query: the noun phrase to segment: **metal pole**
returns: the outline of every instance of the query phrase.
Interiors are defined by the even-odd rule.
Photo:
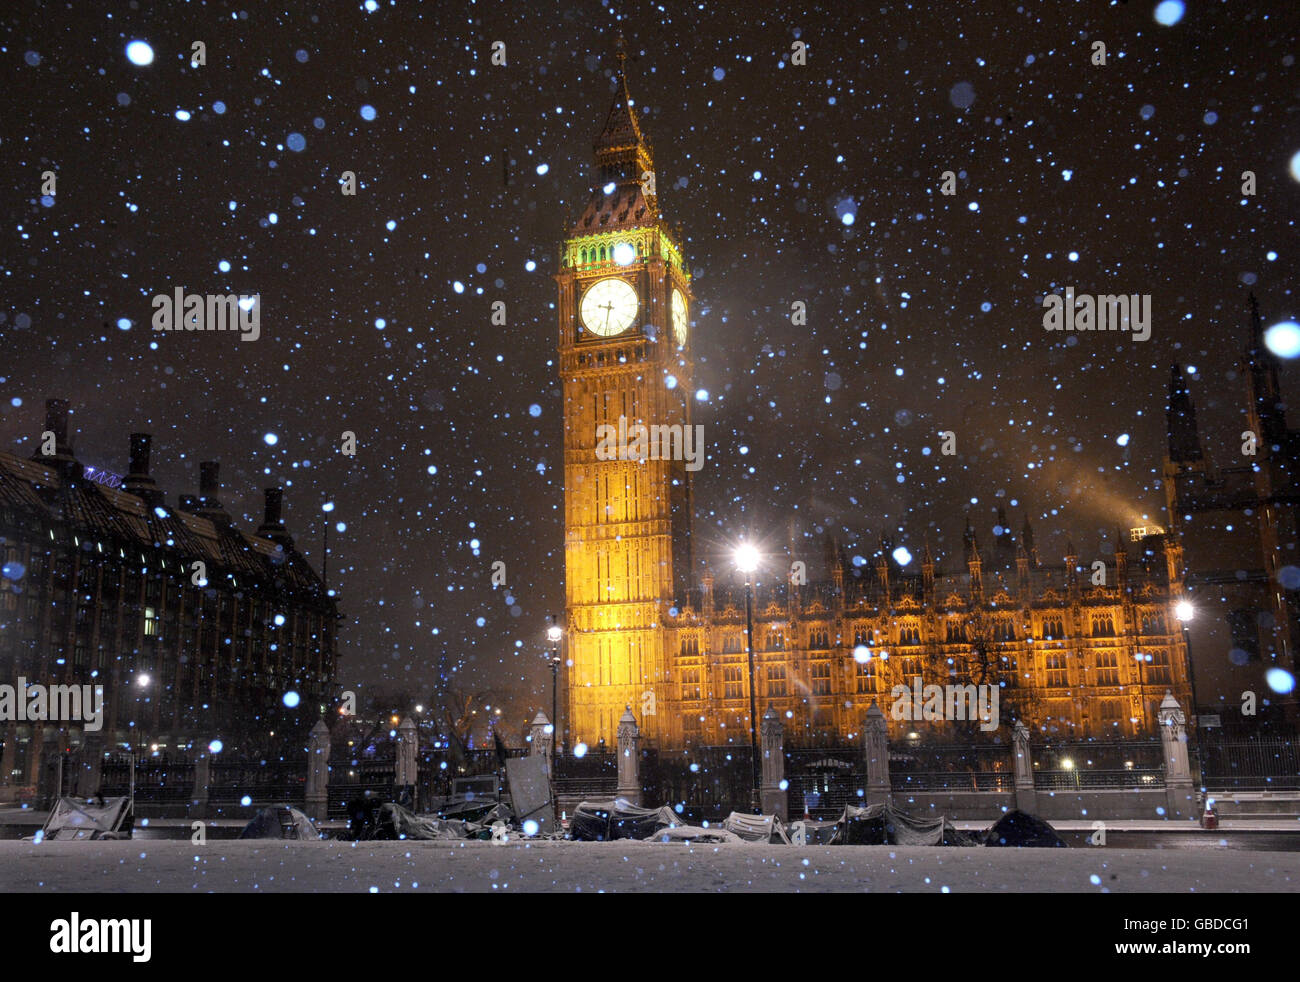
[[[1194,735],[1198,776],[1198,783],[1204,791],[1204,769],[1202,761],[1203,756],[1201,736],[1201,729],[1196,709],[1196,695],[1192,651],[1189,625],[1189,621],[1181,621],[1186,653],[1191,706],[1188,716],[1189,722],[1194,721]]]
[[[553,656],[551,661],[552,675],[552,749],[551,753],[552,761],[552,774],[554,777],[554,764],[558,755],[559,731],[557,709],[557,696],[559,657],[557,649],[553,649]]]
[[[1196,695],[1190,630],[1187,621],[1181,621],[1186,651],[1189,687],[1190,691],[1191,712],[1190,716],[1196,718]],[[1199,732],[1199,721],[1197,728]]]
[[[752,775],[751,806],[755,814],[761,814],[760,775],[756,722],[756,679],[753,648],[752,625],[752,585],[747,577],[746,586],[746,617],[749,687],[750,718],[749,722],[751,750]]]

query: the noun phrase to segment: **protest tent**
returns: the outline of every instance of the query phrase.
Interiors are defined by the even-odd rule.
[[[130,799],[124,796],[98,799],[83,802],[71,797],[61,797],[48,816],[41,832],[41,841],[131,839],[133,826],[133,815]]]

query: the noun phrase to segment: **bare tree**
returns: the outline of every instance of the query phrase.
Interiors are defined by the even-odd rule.
[[[445,726],[455,748],[463,754],[467,752],[468,741],[472,731],[475,714],[480,707],[485,707],[501,699],[500,693],[494,688],[472,690],[450,687],[444,691],[433,696],[430,701],[439,706],[439,717]]]

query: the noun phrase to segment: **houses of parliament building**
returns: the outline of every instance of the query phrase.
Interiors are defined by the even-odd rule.
[[[613,744],[624,707],[631,707],[645,739],[662,748],[749,742],[749,702],[745,590],[722,591],[692,552],[692,476],[678,454],[624,455],[598,454],[597,431],[636,424],[675,434],[692,425],[693,295],[682,240],[659,213],[652,150],[641,132],[620,59],[615,100],[594,145],[596,180],[591,196],[565,239],[558,272],[557,344],[564,405],[564,446],[568,741]],[[1185,708],[1190,702],[1187,646],[1173,606],[1184,597],[1184,561],[1178,539],[1160,529],[1117,531],[1103,570],[1071,548],[1060,564],[1041,561],[1028,520],[1016,535],[1002,514],[991,537],[966,526],[963,554],[936,560],[927,546],[918,562],[899,563],[888,540],[872,558],[849,560],[831,540],[803,575],[764,575],[753,596],[754,699],[761,714],[769,705],[782,716],[788,745],[848,742],[859,738],[865,713],[874,701],[886,712],[891,738],[950,724],[890,719],[891,689],[921,676],[925,683],[999,685],[1003,741],[1017,720],[1054,739],[1156,734],[1156,708],[1170,690]]]

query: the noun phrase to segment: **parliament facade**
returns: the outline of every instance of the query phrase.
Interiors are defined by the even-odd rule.
[[[254,753],[297,744],[333,699],[338,611],[333,593],[297,550],[281,519],[282,493],[278,487],[265,491],[265,520],[254,535],[237,529],[221,502],[217,463],[201,463],[199,496],[181,495],[178,507],[168,503],[150,475],[150,436],[131,434],[129,471],[124,480],[79,463],[68,438],[68,403],[50,399],[38,451],[30,460],[0,452],[0,684],[103,686],[102,718],[91,723],[66,719],[10,718],[0,721],[0,786],[35,785],[42,756],[84,743],[108,752],[165,753],[205,748],[219,740],[226,753]]]
[[[692,542],[693,476],[671,441],[692,427],[693,348],[691,275],[682,250],[683,237],[660,216],[652,151],[637,120],[620,57],[615,100],[594,145],[596,186],[565,240],[558,272],[558,354],[564,404],[565,551],[568,667],[566,735],[569,743],[613,744],[624,707],[631,707],[645,738],[662,748],[748,742],[750,709],[744,588],[718,589]],[[892,719],[893,686],[923,683],[998,686],[1002,740],[1017,719],[1055,738],[1156,735],[1156,707],[1169,690],[1186,706],[1189,700],[1187,649],[1172,607],[1184,595],[1181,548],[1164,531],[1119,533],[1100,568],[1071,549],[1061,564],[1040,562],[1028,523],[1014,536],[1002,515],[994,536],[983,544],[968,525],[962,555],[935,558],[927,547],[920,561],[899,565],[887,540],[873,557],[851,561],[830,541],[813,563],[794,555],[769,560],[755,588],[753,610],[754,692],[759,714],[770,705],[785,719],[787,745],[855,740],[871,702],[880,703],[895,738],[930,729],[941,740],[948,722]],[[631,453],[599,453],[598,433],[628,432],[650,427],[651,439]]]

